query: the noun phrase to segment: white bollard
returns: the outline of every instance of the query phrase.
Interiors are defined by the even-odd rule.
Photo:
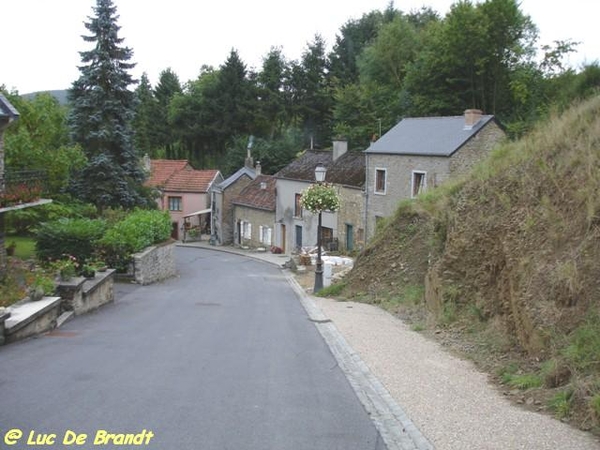
[[[333,264],[328,262],[324,262],[323,279],[323,287],[327,287],[331,285],[333,269]]]

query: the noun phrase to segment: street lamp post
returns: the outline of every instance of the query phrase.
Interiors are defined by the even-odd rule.
[[[315,273],[315,281],[314,286],[313,293],[318,293],[323,287],[323,268],[321,255],[322,239],[322,212],[323,211],[319,210],[318,218],[317,239],[317,257]],[[324,183],[327,170],[326,167],[320,164],[315,167],[315,179],[318,184]]]

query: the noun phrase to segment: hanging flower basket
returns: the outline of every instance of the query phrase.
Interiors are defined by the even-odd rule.
[[[303,191],[300,202],[303,208],[313,213],[317,213],[325,211],[334,212],[340,209],[340,201],[335,188],[332,184],[326,183],[320,183],[316,184],[313,184]]]

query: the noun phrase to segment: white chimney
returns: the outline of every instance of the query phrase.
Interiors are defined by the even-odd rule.
[[[340,157],[347,152],[348,148],[348,144],[347,140],[343,139],[338,139],[333,141],[333,161],[335,161]]]
[[[257,176],[261,175],[262,171],[262,170],[261,166],[260,161],[257,161],[255,168],[255,172],[256,176]]]
[[[464,130],[470,130],[481,120],[483,113],[480,109],[468,109],[464,111],[465,121]]]

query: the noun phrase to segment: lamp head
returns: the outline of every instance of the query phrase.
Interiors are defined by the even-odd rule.
[[[320,164],[318,164],[315,169],[315,180],[319,183],[324,182],[325,180],[327,169],[324,165]]]

